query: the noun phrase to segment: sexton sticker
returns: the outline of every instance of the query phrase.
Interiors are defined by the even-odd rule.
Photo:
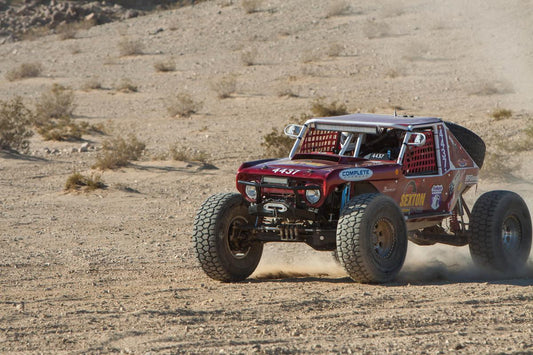
[[[339,175],[340,178],[346,181],[360,181],[368,179],[372,177],[373,173],[373,171],[369,169],[365,168],[351,168],[349,169],[345,169],[340,172]]]

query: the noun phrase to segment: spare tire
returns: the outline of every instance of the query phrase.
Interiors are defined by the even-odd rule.
[[[451,122],[444,122],[447,127],[457,139],[477,165],[480,169],[483,165],[486,149],[484,141],[478,135],[466,128]]]

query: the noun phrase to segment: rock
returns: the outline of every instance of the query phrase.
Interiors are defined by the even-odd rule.
[[[87,152],[89,148],[89,144],[90,143],[87,142],[83,143],[79,149],[80,154],[82,152]]]
[[[93,13],[91,13],[83,18],[87,21],[90,21],[94,19],[96,15],[95,15],[94,11]]]

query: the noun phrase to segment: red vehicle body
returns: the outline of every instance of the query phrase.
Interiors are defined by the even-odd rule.
[[[262,160],[244,163],[238,170],[235,184],[241,196],[214,197],[211,203],[228,204],[231,199],[241,210],[240,215],[226,226],[224,242],[212,237],[212,246],[221,251],[206,258],[205,247],[209,244],[208,231],[198,223],[206,220],[206,210],[200,209],[195,225],[195,245],[200,262],[209,276],[225,281],[240,279],[249,275],[259,260],[257,256],[264,242],[304,242],[318,250],[332,250],[354,280],[365,282],[387,282],[395,276],[403,264],[408,239],[418,244],[429,245],[437,242],[460,246],[470,244],[474,260],[506,270],[513,263],[509,260],[518,256],[523,264],[531,246],[531,223],[527,207],[518,195],[506,191],[502,196],[493,194],[484,199],[503,208],[516,205],[516,211],[501,220],[501,226],[494,227],[499,236],[494,238],[494,247],[502,250],[495,263],[492,251],[481,250],[483,226],[468,228],[474,218],[462,198],[463,193],[478,183],[478,174],[484,158],[485,145],[478,136],[463,127],[431,117],[393,116],[366,114],[353,114],[342,116],[309,119],[303,126],[291,125],[286,128],[286,133],[296,140],[288,158]],[[213,265],[230,270],[223,264],[234,260],[243,267],[227,272],[209,272]],[[474,210],[479,222],[491,208],[480,207]]]

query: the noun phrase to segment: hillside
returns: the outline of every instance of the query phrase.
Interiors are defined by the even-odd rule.
[[[398,113],[440,117],[470,127],[486,140],[490,154],[486,174],[471,200],[486,191],[499,188],[517,191],[533,207],[531,151],[526,130],[532,127],[533,98],[533,1],[359,1],[277,0],[249,2],[257,7],[246,8],[241,1],[218,0],[76,30],[73,36],[50,35],[0,45],[0,100],[7,101],[19,96],[31,110],[54,83],[73,89],[75,101],[73,120],[103,127],[106,134],[90,133],[75,141],[46,141],[37,133],[31,138],[29,154],[0,151],[0,330],[0,352],[88,353],[110,352],[331,353],[531,352],[533,265],[522,279],[506,279],[473,269],[467,248],[409,246],[408,260],[396,284],[381,286],[353,284],[328,253],[316,253],[305,246],[269,246],[256,274],[246,283],[222,284],[207,279],[197,265],[190,244],[192,223],[197,208],[209,194],[234,190],[234,174],[241,162],[264,156],[263,136],[309,110],[314,101],[345,103],[350,112]],[[87,193],[63,192],[66,179],[76,171],[89,175],[106,140],[131,134],[147,145],[143,157],[126,167],[100,173],[108,188]],[[217,169],[207,169],[201,162],[173,160],[168,155],[173,145],[201,155]],[[36,63],[42,68],[38,76],[8,81],[6,75],[24,63]],[[197,104],[190,117],[173,116],[169,111],[183,103],[186,96]],[[509,118],[497,119],[493,114],[502,109],[512,110]],[[83,143],[88,143],[88,152],[78,151]]]

